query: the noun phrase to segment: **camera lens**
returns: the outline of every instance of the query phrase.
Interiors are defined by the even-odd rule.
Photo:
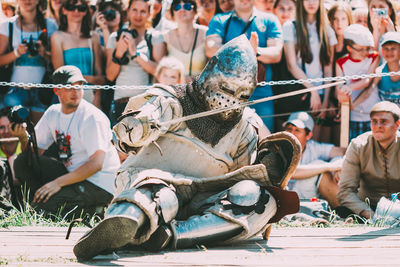
[[[104,17],[107,21],[111,21],[115,19],[116,17],[116,11],[112,9],[109,9],[103,12],[104,16]]]

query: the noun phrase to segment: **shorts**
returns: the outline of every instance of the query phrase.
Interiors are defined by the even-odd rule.
[[[300,199],[305,199],[318,198],[320,197],[319,190],[318,190],[321,180],[322,173],[312,177],[304,179],[298,180],[290,180],[288,187],[289,190],[297,192],[298,195]]]
[[[38,89],[34,88],[27,90],[17,87],[12,87],[14,88],[10,88],[9,92],[4,96],[4,105],[7,106],[13,107],[14,106],[21,105],[31,110],[32,111],[39,112],[43,112],[46,110],[46,106],[39,100],[38,93]]]

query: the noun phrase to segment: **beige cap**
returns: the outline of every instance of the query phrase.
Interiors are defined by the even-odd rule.
[[[387,101],[377,102],[371,109],[370,113],[370,117],[372,113],[381,112],[389,112],[398,117],[399,119],[400,117],[400,108],[397,104]]]

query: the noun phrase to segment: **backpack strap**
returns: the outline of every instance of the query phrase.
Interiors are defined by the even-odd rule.
[[[9,47],[10,51],[13,51],[13,47],[12,43],[13,39],[13,23],[11,22],[9,22]]]
[[[153,61],[154,61],[152,49],[153,48],[152,43],[152,36],[151,32],[147,31],[146,30],[144,37],[145,40],[148,48],[149,50],[149,59]],[[152,76],[149,72],[148,76],[148,80],[149,84],[151,84],[152,78]]]

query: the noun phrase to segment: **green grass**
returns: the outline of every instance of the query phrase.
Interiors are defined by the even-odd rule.
[[[67,219],[68,213],[63,216],[60,214],[64,214],[61,206],[56,215],[49,215],[38,211],[33,208],[29,203],[26,196],[29,194],[23,193],[24,197],[21,206],[17,207],[11,204],[12,208],[10,211],[5,211],[0,208],[0,228],[31,226],[61,227],[68,227],[72,219]],[[101,220],[99,216],[93,216],[89,217],[82,213],[79,218],[84,220],[91,225],[95,225],[97,223]],[[84,224],[78,222],[75,226],[84,226]]]

